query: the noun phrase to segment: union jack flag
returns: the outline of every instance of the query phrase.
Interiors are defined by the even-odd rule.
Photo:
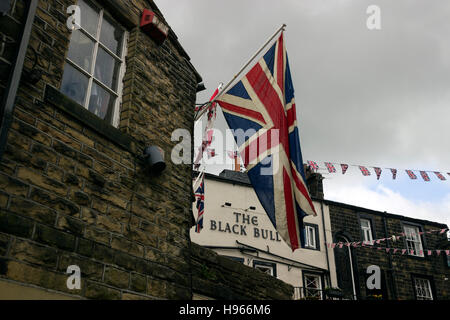
[[[359,166],[359,168],[364,176],[370,176],[370,172],[367,168],[363,166]]]
[[[294,92],[287,55],[284,43],[283,32],[274,45],[267,51],[257,64],[230,89],[217,99],[223,110],[225,118],[230,128],[234,130],[235,139],[248,176],[259,199],[273,225],[292,251],[304,245],[304,237],[303,218],[307,215],[317,215],[307,188],[297,126]],[[237,129],[252,133],[240,138],[236,132]]]
[[[214,148],[208,148],[207,150],[208,158],[211,158],[215,156],[216,155],[215,150]]]
[[[228,151],[227,153],[229,158],[234,159],[238,157],[238,152],[236,151]]]
[[[341,164],[342,174],[345,174],[349,166],[347,165],[349,164]]]
[[[392,169],[391,167],[390,171],[391,170],[393,180],[397,179],[396,178],[397,173],[397,169]]]
[[[198,177],[198,178],[195,185],[194,183],[194,194],[196,201],[196,207],[198,211],[198,215],[196,220],[195,229],[196,232],[199,233],[203,227],[204,202],[205,197],[204,196],[204,190],[205,192],[204,183],[204,173],[201,173],[201,177]]]
[[[382,169],[378,167],[374,167],[374,170],[376,174],[377,178],[378,181],[380,177],[382,172]]]
[[[319,167],[315,161],[307,161],[308,164],[310,168],[314,171],[320,170],[319,169]]]
[[[413,172],[412,170],[406,170],[406,172],[411,179],[417,179],[417,177]]]
[[[439,172],[434,172],[435,174],[440,180],[444,181],[447,179]]]
[[[430,179],[428,175],[425,171],[420,171],[420,173],[424,181],[428,181],[426,182],[430,181]]]
[[[336,171],[336,170],[333,164],[329,162],[326,162],[324,163],[327,168],[329,173],[335,173]]]

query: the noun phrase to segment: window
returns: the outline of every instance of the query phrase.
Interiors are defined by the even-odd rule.
[[[272,276],[276,277],[276,265],[273,263],[264,262],[260,261],[255,261],[254,259],[253,263],[253,267],[263,272]]]
[[[225,256],[224,254],[224,257],[226,257],[230,259],[238,262],[244,264],[244,258],[242,258],[231,256]]]
[[[433,298],[431,286],[430,282],[428,279],[418,278],[414,278],[414,283],[416,295],[417,300],[433,300]]]
[[[305,248],[317,249],[316,242],[316,230],[315,226],[311,225],[305,225]]]
[[[413,256],[424,257],[423,249],[420,234],[419,236],[419,231],[420,231],[418,227],[409,225],[404,225],[404,230],[406,243],[406,247],[408,254]]]
[[[362,234],[362,239],[364,243],[368,244],[372,244],[373,238],[371,226],[371,221],[368,219],[360,219],[361,228]]]
[[[304,274],[304,291],[305,297],[315,297],[319,299],[321,299],[322,295],[322,286],[321,279],[320,275],[306,274]]]
[[[72,31],[61,87],[61,92],[83,106],[91,112],[115,126],[119,123],[119,108],[121,100],[122,81],[125,70],[126,43],[127,33],[101,8],[85,0],[79,0],[77,4],[80,8],[81,18],[81,27]]]

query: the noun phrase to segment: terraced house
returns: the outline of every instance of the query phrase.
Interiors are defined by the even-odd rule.
[[[141,299],[188,299],[199,297],[196,290],[201,286],[210,298],[288,299],[292,297],[294,288],[270,276],[191,243],[189,234],[192,224],[192,169],[190,164],[176,165],[170,161],[171,150],[180,141],[172,141],[172,132],[179,128],[188,130],[192,134],[196,94],[202,80],[174,33],[153,1],[139,0],[94,1],[88,0],[3,0],[0,6],[0,96],[1,100],[0,161],[0,298]],[[67,281],[73,266],[81,270],[80,286],[69,287]],[[151,157],[143,156],[149,150]],[[155,167],[154,157],[159,158]]]

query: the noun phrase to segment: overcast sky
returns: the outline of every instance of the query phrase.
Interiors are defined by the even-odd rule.
[[[351,167],[346,174],[325,174],[325,198],[388,212],[450,224],[450,153],[449,149],[450,139],[450,0],[389,0],[385,1],[343,0],[282,0],[278,1],[258,0],[154,0],[190,56],[193,64],[202,76],[207,89],[198,95],[198,102],[206,101],[220,82],[228,82],[247,60],[280,25],[287,23],[285,37],[294,86],[301,145],[304,160],[315,160],[323,168],[323,161],[399,169],[398,180],[392,181],[390,173],[385,170],[378,182],[373,171],[371,177],[363,177],[357,168]],[[442,171],[449,180],[442,182],[430,174],[431,182],[424,182],[416,170],[417,181],[409,180],[403,169]],[[369,16],[366,12],[369,5],[377,5],[381,10],[381,30],[367,30],[366,21]],[[217,126],[222,129],[226,126],[220,116]]]

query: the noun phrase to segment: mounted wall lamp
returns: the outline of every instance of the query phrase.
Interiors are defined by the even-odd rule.
[[[144,149],[144,154],[145,162],[148,167],[150,171],[157,174],[162,172],[166,167],[166,163],[164,161],[164,152],[160,147],[156,146],[149,146]]]
[[[197,85],[196,92],[200,92],[204,90],[206,90],[206,88],[203,82],[201,83],[200,83]]]

